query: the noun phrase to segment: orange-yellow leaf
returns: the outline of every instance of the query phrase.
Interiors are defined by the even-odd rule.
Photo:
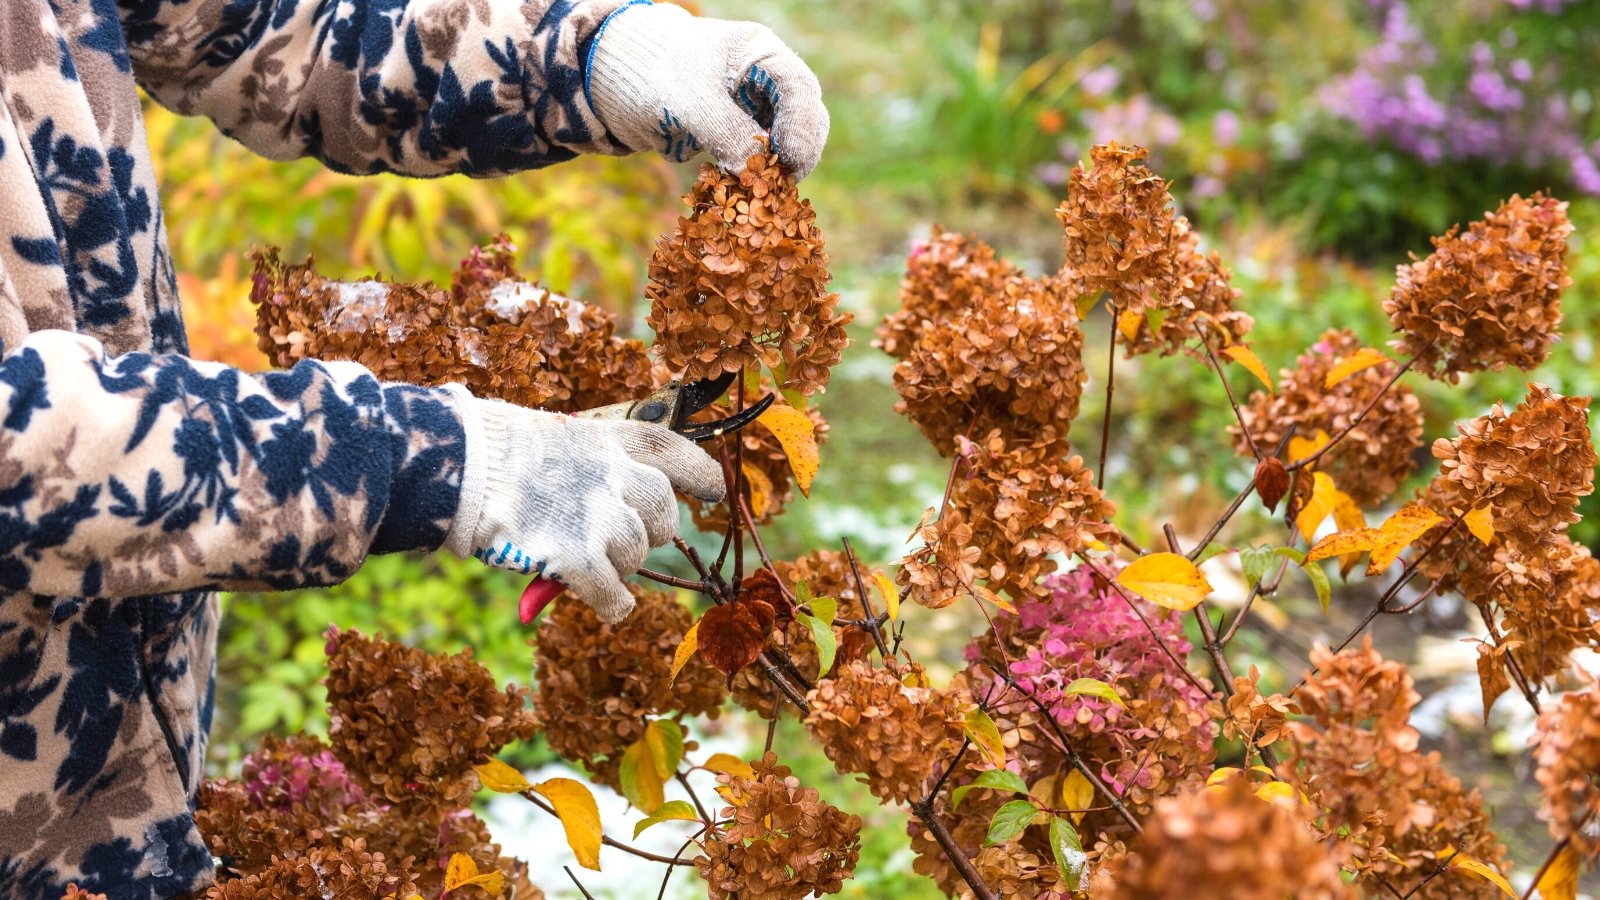
[[[770,430],[783,448],[797,484],[804,495],[809,496],[809,490],[820,463],[819,453],[814,432],[814,424],[806,413],[788,405],[774,403],[757,420]]]
[[[618,774],[621,791],[630,804],[642,811],[648,812],[660,807],[665,801],[664,792],[665,780],[651,756],[646,738],[641,738],[626,748],[621,758]]]
[[[1459,853],[1449,859],[1448,869],[1467,871],[1494,884],[1515,900],[1518,896],[1506,879],[1500,872],[1482,861]]]
[[[978,586],[974,589],[982,598],[989,601],[1000,609],[1013,615],[1017,615],[1018,611],[1012,603],[993,591],[983,586]]]
[[[1331,477],[1322,471],[1313,472],[1313,493],[1296,516],[1296,525],[1302,536],[1309,544],[1313,541],[1317,531],[1336,506],[1338,490]]]
[[[888,617],[888,621],[893,622],[897,620],[900,602],[899,592],[892,580],[883,572],[873,571],[873,583],[884,605]]]
[[[1086,319],[1090,313],[1097,304],[1100,296],[1099,292],[1094,292],[1077,297],[1075,302],[1076,310],[1080,321]]]
[[[1144,318],[1143,314],[1125,311],[1118,314],[1117,325],[1118,330],[1130,344],[1137,341],[1140,327]]]
[[[1167,552],[1159,552],[1140,557],[1118,573],[1116,581],[1127,589],[1164,608],[1186,611],[1196,607],[1212,591],[1212,587],[1193,562],[1178,554]]]
[[[602,833],[598,807],[592,794],[586,786],[576,780],[565,778],[555,778],[534,785],[532,789],[547,799],[554,807],[563,825],[568,842],[579,864],[591,870],[600,870],[599,857]]]
[[[1442,520],[1440,516],[1424,506],[1412,504],[1396,512],[1380,526],[1381,538],[1371,552],[1367,575],[1379,574],[1390,565],[1407,546]]]
[[[1255,795],[1264,801],[1288,808],[1296,807],[1300,799],[1298,793],[1293,786],[1285,782],[1273,780],[1265,783],[1256,788]]]
[[[697,643],[699,622],[697,620],[685,634],[675,651],[669,677],[669,686],[674,682],[676,677],[696,652],[698,647]]]
[[[1333,556],[1372,551],[1382,537],[1382,532],[1377,529],[1363,527],[1352,531],[1342,531],[1329,535],[1318,541],[1308,551],[1303,565],[1310,565]]]
[[[474,767],[483,786],[500,793],[519,793],[528,789],[531,785],[521,772],[497,758],[492,758],[487,762]]]
[[[1324,387],[1330,389],[1352,375],[1371,367],[1390,360],[1387,356],[1373,348],[1361,348],[1338,362],[1325,376]]]
[[[751,778],[755,775],[752,766],[747,762],[729,753],[717,753],[708,758],[704,764],[704,768],[713,772],[733,775],[746,778]]]
[[[1352,531],[1366,527],[1365,517],[1359,505],[1348,494],[1336,490],[1332,514],[1338,531]],[[1359,562],[1361,553],[1348,553],[1340,558],[1340,577],[1347,577]]]
[[[1331,437],[1327,431],[1319,429],[1311,438],[1296,436],[1290,438],[1287,451],[1288,459],[1291,464],[1311,456],[1320,450],[1331,441]]]
[[[1088,808],[1094,805],[1094,788],[1085,776],[1077,769],[1073,769],[1061,782],[1060,791],[1061,808],[1075,811],[1071,813],[1075,824],[1081,822]]]
[[[1005,748],[996,724],[988,714],[980,708],[974,706],[965,716],[964,729],[987,762],[994,768],[1004,768],[1006,764]]]
[[[1491,507],[1486,504],[1472,510],[1465,515],[1462,520],[1472,534],[1485,544],[1491,543],[1495,532]]]
[[[1269,394],[1275,392],[1269,373],[1264,364],[1251,349],[1243,345],[1237,344],[1223,348],[1222,352],[1236,362],[1243,366],[1265,386]]]
[[[480,874],[476,864],[471,857],[461,853],[454,853],[448,861],[444,889],[446,893],[464,886],[475,885],[483,887],[493,897],[504,892],[504,876],[500,871],[496,870]]]
[[[741,465],[745,480],[749,488],[750,512],[757,518],[763,517],[767,514],[773,493],[773,486],[771,481],[764,471],[746,462]]]
[[[1579,854],[1569,843],[1555,858],[1537,883],[1537,890],[1542,900],[1575,900],[1577,895],[1579,867]]]

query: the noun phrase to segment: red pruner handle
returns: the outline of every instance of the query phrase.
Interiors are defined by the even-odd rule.
[[[530,582],[522,593],[519,602],[519,617],[522,624],[529,625],[566,587],[559,581],[551,578],[539,577]]]

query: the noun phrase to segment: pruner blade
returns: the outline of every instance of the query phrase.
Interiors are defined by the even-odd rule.
[[[581,417],[605,419],[632,419],[660,424],[698,443],[703,443],[722,435],[738,431],[759,417],[776,399],[770,394],[746,408],[727,417],[704,423],[691,423],[688,418],[721,398],[733,382],[736,373],[726,372],[716,377],[690,382],[674,381],[641,399],[589,410],[575,414]]]

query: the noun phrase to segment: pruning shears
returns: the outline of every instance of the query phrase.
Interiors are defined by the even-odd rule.
[[[726,434],[735,433],[757,419],[776,399],[771,393],[733,415],[707,422],[689,422],[690,417],[719,399],[733,383],[736,373],[726,372],[719,376],[686,383],[676,380],[640,399],[595,408],[574,413],[575,417],[606,420],[628,419],[659,424],[697,443],[703,443]],[[565,587],[559,580],[540,576],[528,584],[519,600],[519,618],[523,624],[530,624]]]

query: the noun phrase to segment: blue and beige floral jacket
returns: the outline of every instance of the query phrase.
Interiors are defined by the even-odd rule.
[[[270,158],[314,155],[340,171],[492,175],[552,163],[582,152],[624,152],[595,119],[582,87],[589,49],[603,19],[621,0],[0,0],[0,557],[0,900],[56,900],[70,881],[118,900],[172,896],[207,884],[213,861],[190,816],[211,718],[218,589],[295,588],[344,580],[371,554],[440,546],[457,503],[464,455],[461,420],[443,392],[380,382],[354,363],[309,363],[261,377],[190,360],[135,84],[178,112],[208,116],[232,137]]]

